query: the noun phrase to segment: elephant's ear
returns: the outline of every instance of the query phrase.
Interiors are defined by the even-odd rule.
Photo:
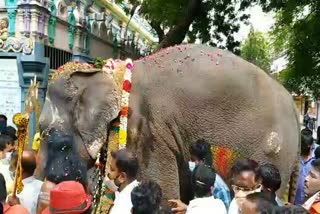
[[[70,79],[74,88],[75,93],[73,99],[73,106],[72,125],[74,123],[75,139],[78,145],[82,143],[92,159],[96,159],[97,156],[101,148],[106,141],[108,128],[111,121],[117,117],[120,111],[120,102],[121,94],[114,80],[109,76],[100,71],[101,72],[74,72]]]

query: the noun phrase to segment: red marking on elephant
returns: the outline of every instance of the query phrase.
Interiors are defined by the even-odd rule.
[[[232,149],[224,147],[215,146],[211,146],[211,150],[213,158],[213,160],[212,162],[214,167],[220,176],[222,176],[223,179],[228,179],[229,173],[230,170],[233,165],[239,156],[239,154]]]
[[[220,172],[221,176],[226,177],[228,172],[227,171],[228,166],[227,155],[227,149],[225,148],[220,148],[217,155],[218,155],[217,159],[218,163],[218,168],[220,169],[216,169]]]
[[[217,53],[217,56],[222,57],[222,54],[221,53]]]
[[[126,80],[125,80],[123,84],[123,90],[127,91],[126,92],[130,93],[131,85],[130,81]]]

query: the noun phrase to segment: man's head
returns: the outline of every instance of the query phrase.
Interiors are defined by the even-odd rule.
[[[310,155],[311,149],[313,143],[313,139],[312,135],[305,133],[307,134],[303,134],[302,132],[301,137],[301,148],[300,153],[302,157],[306,157]]]
[[[154,214],[158,213],[159,210],[162,197],[162,191],[160,187],[156,182],[152,181],[143,181],[136,187],[132,190],[131,195],[131,199],[133,207],[132,208],[132,214]]]
[[[258,167],[258,163],[253,160],[249,159],[244,159],[242,160],[238,160],[231,169],[231,173],[233,192],[234,190],[236,201],[237,199],[238,204],[242,204],[241,203],[246,196],[247,195],[261,190],[261,186],[256,176],[256,171]]]
[[[312,137],[313,133],[312,130],[309,129],[309,128],[305,128],[301,130],[301,135],[311,135]]]
[[[272,196],[274,200],[274,198],[276,191],[280,188],[281,184],[281,176],[279,171],[275,165],[267,163],[260,166],[257,171],[257,177],[259,181],[260,179],[262,186],[262,191],[267,193],[271,193]]]
[[[114,181],[117,186],[118,186],[120,191],[127,185],[131,183],[132,181],[136,179],[138,172],[138,168],[139,168],[137,156],[134,154],[125,149],[121,149],[117,151],[113,151],[111,154],[112,158],[110,171],[109,176],[110,179]]]
[[[315,149],[314,153],[315,155],[315,159],[319,159],[320,157],[320,146],[319,146]]]
[[[256,192],[258,193],[255,193],[247,195],[240,208],[242,214],[249,214],[260,213],[262,214],[273,213],[273,209],[274,209],[276,205],[266,194],[261,192]]]
[[[7,135],[1,134],[0,137],[0,151],[2,152],[3,156],[0,158],[2,159],[6,158],[6,154],[8,154],[14,151],[15,147],[15,144],[11,137]]]
[[[2,133],[6,130],[7,124],[7,117],[5,115],[1,114],[0,115],[0,133]]]
[[[10,126],[6,127],[6,129],[4,133],[12,138],[13,141],[16,141],[17,139],[16,133],[17,131],[14,127]]]
[[[203,162],[204,163],[211,166],[212,158],[209,160],[211,158],[207,158],[208,155],[211,154],[210,149],[210,144],[204,140],[201,139],[190,145],[189,150],[191,156],[191,160],[193,163],[194,161],[196,165]]]
[[[310,197],[312,196],[319,191],[320,191],[320,159],[317,159],[311,162],[311,166],[312,166],[309,174],[306,178],[305,181],[305,185],[304,190],[306,197]]]
[[[300,206],[283,206],[279,207],[276,207],[272,213],[273,214],[309,214],[309,212],[302,207]]]
[[[41,213],[44,214],[62,213],[68,214],[66,213],[73,214],[78,214],[91,213],[91,206],[92,202],[91,200],[91,196],[87,194],[82,184],[75,181],[64,181],[52,188],[50,192],[49,206]]]
[[[34,172],[36,168],[36,157],[34,152],[32,151],[23,151],[22,159],[21,163],[22,169],[22,175],[23,179],[26,178],[33,176]],[[17,165],[18,155],[16,152],[14,152],[11,159],[10,164],[9,170],[14,173],[16,169]]]
[[[210,167],[203,164],[199,164],[195,170],[194,173],[192,180],[192,182],[194,193],[197,198],[207,197],[212,195],[214,185],[216,177],[216,174],[214,170]]]

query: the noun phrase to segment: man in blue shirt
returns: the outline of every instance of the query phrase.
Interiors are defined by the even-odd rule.
[[[303,130],[301,132],[301,146],[300,169],[296,197],[294,201],[294,205],[302,205],[304,202],[304,195],[305,197],[304,191],[305,179],[308,175],[311,169],[311,163],[314,159],[314,155],[312,150],[313,138],[311,133],[311,135]]]
[[[191,171],[194,171],[195,167],[200,164],[202,163],[204,164],[212,167],[212,156],[210,148],[210,144],[208,143],[204,140],[198,140],[189,147],[189,149],[191,157],[191,161],[189,161],[189,167]],[[229,188],[219,174],[216,173],[216,178],[214,186],[213,194],[214,198],[222,200],[225,205],[227,210],[228,210],[229,207],[231,202],[231,197]]]

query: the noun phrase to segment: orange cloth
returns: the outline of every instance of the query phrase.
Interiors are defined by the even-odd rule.
[[[310,211],[311,214],[320,214],[320,202],[319,201],[315,203],[314,203],[311,207],[309,211]]]
[[[5,205],[4,206],[4,214],[31,214],[27,211],[28,210],[21,205],[18,205],[10,206],[7,204]]]

